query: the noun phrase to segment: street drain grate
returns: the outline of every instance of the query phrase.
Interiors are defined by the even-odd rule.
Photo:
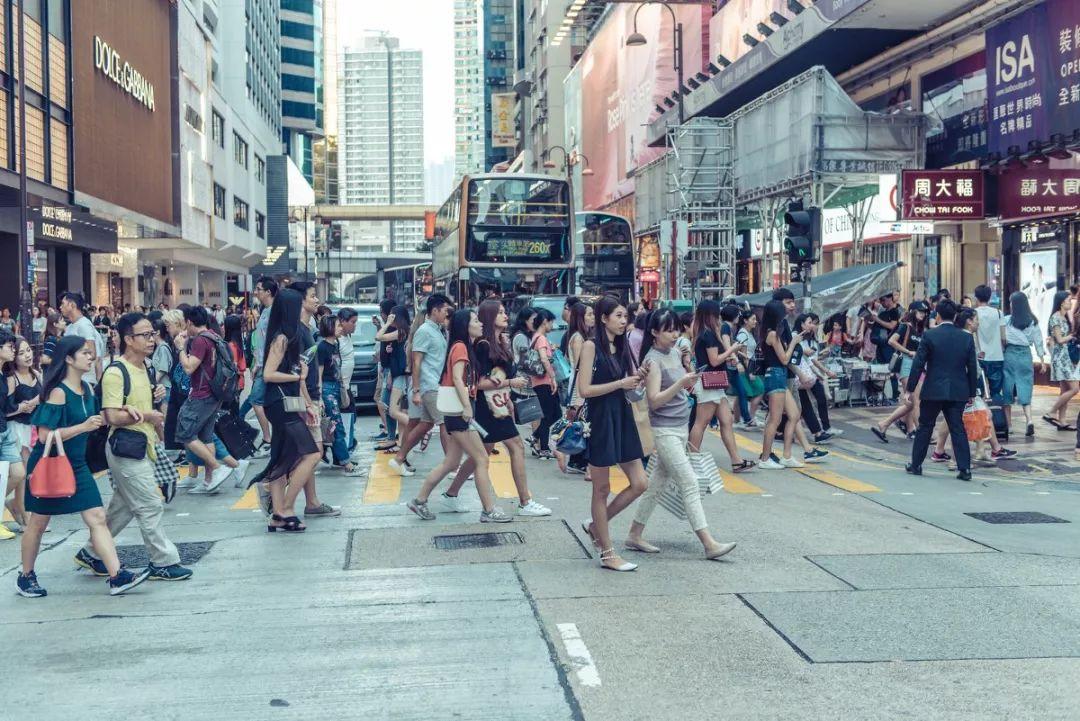
[[[444,550],[458,550],[486,548],[509,545],[520,545],[524,543],[521,535],[515,532],[493,532],[483,533],[434,536],[434,544],[437,549]]]
[[[121,564],[131,568],[144,568],[151,562],[145,547],[141,545],[125,545],[116,547],[117,553]],[[198,562],[209,552],[214,544],[213,540],[205,542],[198,542],[176,543],[180,558],[180,565],[190,565]]]
[[[964,513],[967,515],[978,520],[993,524],[1032,524],[1055,523],[1070,523],[1070,521],[1038,512],[988,512],[984,513]]]

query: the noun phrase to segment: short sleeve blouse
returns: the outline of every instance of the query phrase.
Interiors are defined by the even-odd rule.
[[[457,342],[450,349],[440,385],[446,387],[453,387],[453,367],[462,361],[466,365],[463,376],[471,397],[476,398],[476,383],[471,366],[468,350],[463,342]]]

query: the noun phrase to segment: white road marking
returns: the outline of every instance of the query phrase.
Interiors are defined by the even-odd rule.
[[[189,516],[192,514],[188,513],[177,513],[176,516],[179,517],[184,517]]]
[[[773,497],[773,494],[761,494],[760,497],[762,498],[766,498]]]
[[[575,671],[580,685],[588,687],[599,687],[601,683],[599,674],[592,657],[583,640],[575,623],[556,624],[561,637],[569,660]]]
[[[900,495],[911,496],[915,494],[912,492],[901,492]]]
[[[831,494],[834,496],[842,496],[846,495],[842,492],[835,492]]]
[[[546,500],[550,500],[548,501],[555,500],[559,500],[559,497],[546,497]]]
[[[981,492],[969,492],[969,495],[983,495],[983,493]]]
[[[1038,495],[1050,495],[1050,492],[1042,491],[1036,491],[1035,493]]]

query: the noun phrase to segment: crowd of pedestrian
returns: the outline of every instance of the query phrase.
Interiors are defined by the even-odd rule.
[[[623,551],[659,553],[644,531],[663,493],[673,492],[708,559],[721,558],[736,546],[711,535],[700,494],[720,481],[713,459],[703,448],[706,432],[720,437],[732,472],[781,471],[827,460],[825,445],[843,432],[830,424],[830,392],[841,358],[858,358],[889,369],[876,393],[896,408],[870,430],[884,443],[893,425],[914,442],[908,473],[921,474],[923,460],[953,461],[961,479],[970,480],[972,461],[992,462],[1015,455],[990,434],[972,438],[963,421],[977,397],[1000,408],[1008,424],[1012,405],[1020,405],[1027,436],[1035,434],[1031,405],[1035,370],[1043,357],[1062,393],[1044,421],[1062,431],[1077,432],[1065,419],[1066,405],[1080,388],[1080,305],[1072,292],[1058,292],[1045,338],[1022,292],[1011,296],[1008,316],[991,306],[991,290],[980,285],[969,307],[955,304],[946,290],[901,309],[892,293],[827,319],[797,310],[794,294],[780,288],[760,310],[729,301],[702,300],[691,313],[645,309],[611,296],[565,299],[562,340],[551,340],[557,317],[547,308],[525,306],[512,319],[500,298],[461,308],[439,292],[428,297],[414,319],[410,307],[385,301],[375,318],[379,383],[376,398],[383,426],[372,450],[392,454],[387,466],[403,476],[416,475],[410,455],[424,452],[436,432],[443,454],[406,507],[422,520],[473,510],[458,494],[471,481],[481,502],[480,523],[500,523],[552,514],[531,492],[525,459],[555,460],[560,471],[591,483],[590,514],[582,524],[604,568],[628,572],[638,566],[622,558],[611,535],[610,520],[638,501]],[[6,385],[0,424],[0,460],[7,468],[5,504],[23,535],[18,591],[28,597],[47,595],[33,570],[43,534],[53,516],[80,512],[91,538],[74,559],[79,566],[108,579],[109,593],[121,594],[147,580],[177,581],[192,577],[163,526],[164,507],[178,487],[196,495],[216,494],[231,479],[236,487],[255,487],[270,533],[302,533],[310,520],[342,513],[318,496],[317,475],[322,466],[359,476],[352,377],[356,310],[330,311],[310,282],[279,283],[265,276],[254,285],[259,309],[193,305],[147,309],[87,307],[78,293],[63,293],[56,309],[38,309],[30,339],[21,337],[9,314],[0,312],[0,362]],[[139,529],[151,563],[139,573],[122,567],[112,538],[133,521]],[[505,452],[518,498],[512,514],[498,506],[491,478],[491,457]],[[57,494],[43,470],[61,445],[74,478],[67,494]],[[735,431],[763,433],[758,454],[744,457]],[[114,493],[105,507],[93,476],[106,469]],[[612,469],[617,466],[627,483],[612,495]],[[266,459],[260,472],[248,474],[251,459]],[[253,410],[258,432],[245,422]],[[15,535],[0,525],[0,540]]]

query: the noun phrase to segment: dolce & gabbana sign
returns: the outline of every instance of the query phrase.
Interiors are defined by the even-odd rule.
[[[96,69],[106,75],[121,89],[152,112],[155,108],[154,95],[154,86],[136,69],[129,63],[123,60],[117,51],[96,35],[94,41],[94,65]]]

